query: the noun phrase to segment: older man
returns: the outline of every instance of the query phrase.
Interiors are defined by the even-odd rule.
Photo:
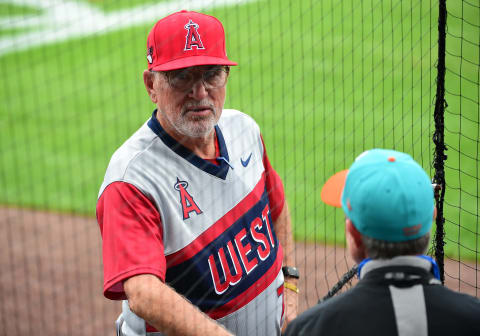
[[[480,335],[480,301],[476,298],[449,290],[440,284],[438,267],[430,257],[423,255],[427,249],[435,212],[431,182],[424,170],[407,154],[391,150],[373,149],[360,155],[351,166],[349,170],[338,173],[328,180],[322,190],[322,200],[327,204],[342,208],[346,216],[346,236],[348,249],[352,257],[359,265],[359,282],[354,288],[306,311],[291,323],[287,329],[286,335],[414,335],[418,336],[435,335]]]
[[[148,121],[114,153],[101,186],[97,206],[97,217],[103,238],[104,294],[107,298],[123,300],[122,313],[117,322],[118,335],[227,335],[231,332],[237,335],[279,335],[283,322],[297,316],[297,273],[292,257],[293,244],[289,214],[280,178],[270,165],[258,126],[252,118],[236,110],[223,109],[230,66],[237,65],[226,57],[223,25],[214,17],[194,12],[182,11],[170,15],[157,22],[148,35],[147,48],[148,69],[143,72],[144,85],[151,100],[157,107]]]

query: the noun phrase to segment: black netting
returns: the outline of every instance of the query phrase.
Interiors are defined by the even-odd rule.
[[[301,274],[300,311],[341,290],[339,282],[351,287],[355,266],[345,249],[343,212],[324,205],[320,199],[321,186],[332,173],[346,168],[360,152],[375,147],[396,149],[413,155],[439,186],[437,201],[437,239],[431,251],[443,265],[445,285],[460,291],[479,296],[479,244],[480,32],[480,7],[477,1],[427,1],[419,0],[311,1],[277,0],[268,1],[192,0],[181,2],[142,0],[67,0],[51,1],[11,0],[0,1],[0,257],[1,335],[83,335],[112,334],[120,304],[103,298],[102,243],[94,209],[107,164],[114,151],[151,116],[153,107],[145,91],[141,72],[146,68],[146,37],[155,20],[180,9],[196,10],[217,16],[226,27],[228,57],[240,64],[230,70],[225,107],[237,109],[249,114],[259,123],[271,163],[282,178],[290,208],[296,241],[294,257]]]

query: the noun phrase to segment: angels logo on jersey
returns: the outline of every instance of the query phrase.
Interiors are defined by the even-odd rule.
[[[180,181],[177,176],[177,181],[174,186],[175,190],[179,191],[180,195],[180,200],[182,207],[183,215],[183,219],[185,220],[190,218],[190,213],[194,211],[198,215],[203,213],[195,202],[192,196],[187,192],[188,182],[186,181]]]
[[[195,23],[190,19],[188,23],[183,27],[188,31],[186,37],[186,42],[185,46],[184,51],[191,50],[195,47],[198,49],[205,49],[199,33],[198,32],[199,24]]]

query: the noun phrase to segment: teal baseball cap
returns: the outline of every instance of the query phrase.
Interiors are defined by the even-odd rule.
[[[392,150],[380,149],[371,149],[360,154],[348,170],[344,170],[331,177],[324,185],[321,192],[321,199],[327,204],[342,208],[346,215],[361,234],[380,240],[398,242],[416,239],[430,232],[433,220],[434,208],[434,195],[430,178],[420,165],[408,154]]]

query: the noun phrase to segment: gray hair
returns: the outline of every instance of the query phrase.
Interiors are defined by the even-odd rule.
[[[390,259],[397,256],[406,255],[413,255],[424,254],[427,250],[431,233],[427,233],[427,234],[419,238],[412,240],[400,242],[394,242],[379,240],[363,235],[362,236],[362,241],[364,245],[367,257],[374,259]]]

